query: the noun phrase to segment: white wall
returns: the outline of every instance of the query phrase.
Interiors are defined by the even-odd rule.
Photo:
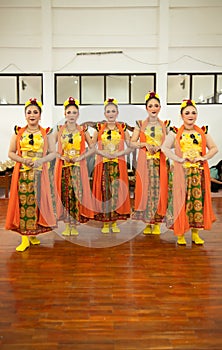
[[[221,25],[222,5],[222,0],[148,0],[114,0],[110,2],[103,0],[0,0],[0,52],[1,58],[0,73],[44,73],[44,106],[42,118],[42,126],[52,126],[63,117],[63,108],[54,105],[54,73],[108,73],[153,72],[157,73],[157,90],[161,97],[162,104],[161,119],[171,119],[173,124],[180,125],[179,106],[166,106],[167,86],[167,72],[222,72],[222,29]],[[3,147],[0,150],[0,160],[7,160],[7,150],[10,138],[15,124],[24,125],[24,106],[0,106],[0,117],[1,121],[0,136]],[[209,131],[218,145],[220,151],[212,162],[222,159],[222,140],[218,126],[221,122],[222,105],[202,105],[198,107],[199,113],[199,125],[205,124],[209,125]],[[143,107],[120,106],[120,116],[132,124],[144,114]],[[88,120],[92,118],[103,119],[103,106],[97,106],[81,108],[81,118]],[[100,52],[121,50],[122,54],[77,55],[82,52]]]

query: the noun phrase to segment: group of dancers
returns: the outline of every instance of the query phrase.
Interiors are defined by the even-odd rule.
[[[21,243],[15,249],[21,253],[32,245],[41,244],[38,235],[53,230],[61,219],[66,224],[62,236],[78,235],[78,225],[91,220],[102,222],[101,232],[104,234],[121,232],[117,221],[126,219],[141,220],[146,224],[142,234],[161,234],[161,223],[165,222],[168,228],[174,230],[179,245],[186,245],[185,233],[191,229],[192,241],[196,244],[204,244],[203,240],[199,235],[199,229],[210,230],[215,218],[211,204],[209,160],[218,152],[217,147],[209,134],[206,126],[200,127],[196,126],[197,108],[194,100],[183,100],[180,110],[183,125],[179,128],[170,125],[170,120],[163,121],[158,117],[161,107],[159,95],[155,92],[148,92],[145,97],[146,119],[136,121],[132,133],[125,122],[118,122],[118,101],[114,98],[108,98],[104,103],[105,120],[93,124],[94,130],[92,136],[86,123],[78,123],[79,113],[79,100],[70,96],[64,103],[65,121],[63,125],[58,125],[56,130],[41,127],[40,123],[42,110],[42,103],[33,97],[25,103],[25,114],[26,124],[23,128],[16,126],[10,142],[8,155],[15,163],[12,179],[5,228],[18,232],[21,236]],[[125,157],[132,152],[136,153],[135,186],[133,206],[129,193],[128,172]],[[96,157],[91,183],[86,161],[91,157]]]

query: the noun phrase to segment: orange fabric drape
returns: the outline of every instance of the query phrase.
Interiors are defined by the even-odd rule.
[[[52,227],[56,226],[56,219],[53,211],[53,207],[50,187],[50,183],[48,173],[48,168],[47,163],[42,164],[41,181],[41,186],[40,203],[38,223],[39,224],[46,227]],[[18,193],[19,170],[22,164],[17,162],[14,168],[11,184],[10,191],[10,196],[9,200],[5,227],[7,230],[11,230],[19,228],[20,222],[19,196]],[[40,131],[44,139],[43,158],[47,153],[48,146],[46,130],[40,126]],[[19,156],[22,155],[20,147],[20,140],[23,133],[26,130],[27,126],[26,127],[20,128],[17,135],[17,151]]]
[[[86,159],[80,161],[80,168],[81,178],[83,186],[83,192],[82,203],[80,203],[80,213],[85,216],[89,218],[93,218],[94,214],[90,187]],[[61,201],[61,185],[62,171],[63,161],[57,157],[55,167],[55,185],[56,207],[58,219],[62,218],[63,212],[63,205]],[[80,126],[76,126],[81,135],[80,154],[85,153],[85,136],[83,131]],[[60,127],[58,134],[58,152],[61,156],[63,153],[61,139],[62,133],[66,125]]]
[[[135,197],[135,211],[143,211],[146,209],[148,197],[148,187],[149,183],[147,165],[146,150],[147,149],[143,148],[139,150],[137,165],[136,174]],[[159,201],[157,211],[158,214],[163,216],[166,214],[168,193],[168,176],[167,171],[166,158],[162,151],[160,152],[160,184]],[[146,142],[146,137],[144,132],[145,128],[148,123],[147,119],[142,125],[140,133],[140,142]],[[158,119],[163,131],[162,144],[165,139],[166,133],[166,127],[164,123],[159,119]]]
[[[130,212],[129,184],[128,183],[128,174],[127,170],[126,163],[124,156],[118,157],[119,173],[120,171],[119,183],[119,187],[117,207],[115,211],[120,214],[129,214]],[[102,208],[102,195],[101,188],[103,165],[103,160],[102,156],[98,155],[97,154],[95,167],[94,171],[93,184],[93,188],[94,204],[96,212],[101,212]],[[119,151],[124,150],[124,127],[119,123],[115,123],[121,135],[121,141],[119,144]],[[98,149],[102,149],[101,137],[107,125],[105,122],[104,124],[100,124],[100,128],[98,134]]]
[[[174,231],[175,235],[179,236],[183,234],[190,229],[187,215],[186,214],[186,191],[185,176],[183,167],[181,163],[174,162],[174,171],[173,194],[174,222]],[[209,230],[212,224],[216,219],[212,208],[210,188],[210,173],[208,163],[203,161],[204,172],[204,176],[205,190],[203,211],[204,223],[204,229]],[[180,157],[182,157],[182,153],[180,147],[180,139],[182,134],[184,130],[184,125],[178,131],[175,142],[175,153]],[[194,126],[195,131],[197,131],[201,135],[202,139],[202,155],[204,156],[206,153],[206,138],[204,133],[202,129],[197,126]]]

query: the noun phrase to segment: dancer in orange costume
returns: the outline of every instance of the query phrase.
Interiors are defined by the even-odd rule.
[[[55,146],[52,134],[50,128],[44,129],[39,124],[41,117],[42,107],[42,103],[34,98],[32,98],[25,103],[25,114],[27,125],[24,127],[15,127],[15,134],[12,136],[9,149],[8,157],[16,162],[13,173],[5,228],[20,233],[22,237],[22,243],[15,249],[20,252],[25,250],[32,244],[36,245],[40,244],[40,240],[36,237],[38,234],[50,231],[56,226],[56,219],[54,213],[52,199],[52,193],[50,185],[48,169],[50,163],[55,157]]]
[[[185,232],[191,229],[192,235],[192,241],[196,244],[203,244],[204,240],[199,237],[199,229],[210,230],[212,224],[215,220],[211,202],[210,185],[210,173],[207,161],[213,157],[218,151],[214,142],[208,132],[208,127],[201,128],[196,125],[197,113],[196,103],[192,100],[184,100],[181,105],[181,116],[184,124],[178,129],[174,127],[169,133],[162,147],[163,152],[174,161],[173,172],[173,206],[172,210],[173,214],[173,227],[175,235],[178,236],[177,243],[181,245],[186,245],[186,241],[184,236]],[[175,152],[171,149],[174,148]]]
[[[168,163],[165,156],[161,150],[161,146],[166,136],[169,121],[162,122],[158,116],[161,108],[159,95],[154,92],[149,92],[145,97],[146,109],[148,114],[146,119],[142,121],[138,120],[131,139],[131,146],[139,149],[136,173],[135,198],[135,209],[132,218],[144,221],[147,225],[142,233],[146,234],[160,234],[160,224],[163,220],[166,213],[168,193]]]
[[[66,120],[65,124],[60,126],[55,134],[55,139],[58,144],[58,154],[55,167],[55,180],[57,215],[59,220],[63,220],[66,225],[65,229],[62,233],[62,235],[66,236],[79,234],[76,225],[87,222],[89,219],[94,217],[92,206],[91,194],[87,167],[85,158],[86,150],[86,143],[90,146],[92,142],[86,126],[81,126],[76,123],[79,116],[79,101],[70,96],[64,103],[64,112]]]
[[[103,222],[102,233],[109,233],[110,227],[110,223],[112,232],[117,233],[121,231],[117,225],[117,220],[126,220],[130,215],[130,204],[128,178],[128,173],[126,163],[124,156],[127,152],[124,148],[124,143],[129,144],[129,134],[126,128],[126,123],[117,123],[118,112],[118,104],[117,100],[113,98],[109,98],[104,103],[104,114],[107,120],[106,122],[97,124],[97,129],[93,136],[93,143],[98,145],[95,168],[93,178],[93,193],[95,200],[95,212],[96,210],[95,220]]]

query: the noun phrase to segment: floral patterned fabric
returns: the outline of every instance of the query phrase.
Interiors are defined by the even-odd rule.
[[[126,220],[130,215],[130,207],[129,190],[127,169],[125,159],[123,156],[119,158],[109,159],[97,155],[93,178],[93,193],[97,204],[99,204],[96,208],[97,214],[95,214],[95,220],[106,222],[120,220]],[[106,124],[97,123],[97,131],[99,132],[98,141],[98,148],[109,153],[116,152],[124,148],[124,131],[126,130],[126,126],[123,122],[122,124],[117,123],[113,131],[106,127]]]
[[[142,220],[146,223],[153,224],[162,222],[164,217],[157,213],[160,195],[160,150],[154,154],[150,154],[148,150],[146,150],[146,156],[147,164],[146,162],[147,172],[148,190],[146,206],[144,210],[135,210],[132,216],[132,219]],[[152,126],[148,125],[144,131],[146,142],[150,145],[158,146],[160,147],[162,143],[163,135],[163,130],[161,125]],[[167,168],[169,163],[166,163]],[[141,123],[139,126],[141,127]]]
[[[190,228],[195,228],[199,229],[204,228],[204,217],[203,213],[204,203],[205,186],[204,177],[203,166],[201,162],[193,163],[186,161],[183,165],[185,175],[186,191],[186,196],[185,200],[186,206],[185,208]],[[180,139],[180,147],[182,152],[183,158],[189,157],[190,158],[194,158],[200,155],[202,151],[202,139],[201,134],[195,131],[193,134],[183,132]],[[169,177],[169,189],[168,187],[169,194],[168,211],[167,209],[166,222],[167,226],[173,229],[174,224],[173,203],[173,172],[170,172]],[[177,133],[177,129],[175,129],[174,132]]]
[[[95,220],[104,222],[120,220],[125,220],[131,215],[127,215],[117,213],[116,209],[118,197],[119,187],[119,182],[114,180],[119,180],[119,168],[118,164],[114,161],[108,161],[103,164],[102,181],[101,185],[102,197],[102,212],[95,215]]]
[[[62,167],[61,188],[61,198],[62,204],[64,208],[63,215],[60,219],[62,219],[65,223],[69,223],[71,225],[75,225],[79,223],[83,223],[90,220],[81,213],[81,206],[83,195],[83,187],[81,177],[80,162],[70,163],[65,160]],[[61,135],[61,139],[60,139],[64,156],[69,158],[78,157],[80,153],[82,138],[80,131],[75,132],[71,133],[65,128],[64,128]]]
[[[24,235],[37,235],[41,233],[47,232],[52,230],[51,227],[46,227],[39,225],[38,221],[40,206],[41,179],[42,171],[42,166],[36,169],[30,169],[27,165],[21,164],[20,168],[20,172],[18,184],[18,190],[20,213],[20,227],[14,230]],[[31,133],[25,130],[20,139],[20,146],[23,158],[30,158],[34,161],[41,158],[43,156],[44,140],[43,136],[41,132]],[[53,196],[51,187],[51,189],[52,198]]]

